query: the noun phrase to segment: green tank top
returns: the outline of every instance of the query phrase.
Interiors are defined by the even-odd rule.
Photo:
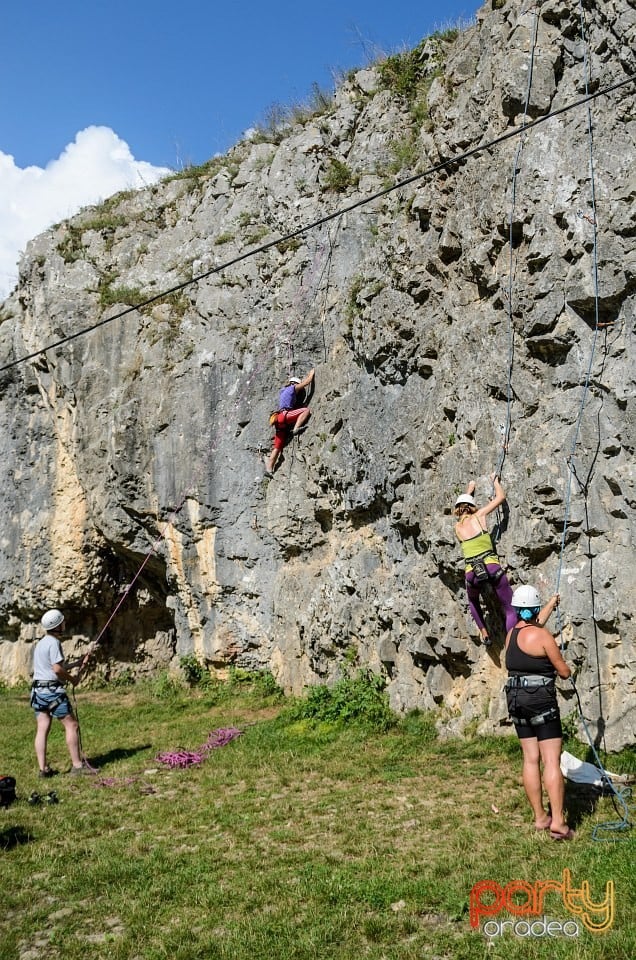
[[[476,557],[485,555],[484,562],[498,562],[498,558],[495,551],[489,531],[483,531],[482,533],[465,541],[460,541],[463,555],[466,562],[467,569],[471,569],[470,560]]]

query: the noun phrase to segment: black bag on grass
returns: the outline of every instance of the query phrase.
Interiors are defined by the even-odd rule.
[[[16,782],[14,778],[10,776],[0,776],[0,807],[7,807],[16,800]]]

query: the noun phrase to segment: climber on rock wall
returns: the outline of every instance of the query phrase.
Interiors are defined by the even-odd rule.
[[[491,478],[494,485],[494,498],[482,507],[477,507],[474,497],[475,482],[471,481],[466,488],[466,492],[457,498],[453,512],[456,518],[455,533],[461,545],[465,563],[465,578],[469,611],[476,624],[485,645],[490,645],[491,641],[484,620],[480,599],[482,591],[488,583],[492,584],[505,617],[507,631],[515,625],[517,617],[511,605],[512,590],[505,573],[501,566],[489,532],[486,525],[486,517],[504,503],[506,496],[497,475],[493,474]]]
[[[270,423],[275,429],[275,433],[272,451],[265,459],[265,477],[273,477],[276,464],[282,451],[292,438],[300,433],[305,427],[310,415],[309,407],[304,404],[306,397],[305,391],[313,383],[315,372],[313,367],[302,380],[292,376],[282,388],[279,393],[279,408],[270,415]]]

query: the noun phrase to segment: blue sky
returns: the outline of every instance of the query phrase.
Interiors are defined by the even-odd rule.
[[[479,5],[475,0],[328,0],[306,4],[299,0],[250,0],[219,3],[214,0],[190,0],[186,3],[140,0],[111,0],[107,3],[66,0],[56,4],[34,1],[8,4],[4,13],[0,81],[3,97],[0,150],[13,155],[18,165],[44,165],[59,154],[79,130],[93,124],[111,127],[130,147],[134,156],[160,166],[176,167],[181,163],[201,163],[232,145],[246,128],[257,122],[274,102],[289,103],[308,95],[313,80],[328,88],[332,83],[332,71],[364,64],[369,55],[415,45],[425,35],[458,19],[471,19]]]
[[[285,0],[226,2],[192,0],[182,5],[164,0],[110,0],[105,4],[64,0],[57,4],[35,0],[19,4],[14,1],[3,12],[3,40],[0,67],[0,297],[16,282],[15,257],[26,241],[49,224],[120,189],[154,181],[167,170],[204,162],[218,152],[225,152],[250,127],[265,119],[273,104],[289,105],[307,98],[315,81],[322,89],[332,89],[336,74],[391,52],[413,46],[433,30],[472,20],[480,4],[472,0],[323,0],[319,3]]]

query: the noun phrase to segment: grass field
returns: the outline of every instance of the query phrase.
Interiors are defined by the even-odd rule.
[[[571,843],[556,843],[533,830],[520,779],[520,753],[516,738],[439,740],[430,717],[414,715],[385,730],[382,723],[322,721],[287,708],[268,684],[245,682],[207,689],[180,689],[165,680],[149,686],[77,693],[84,748],[98,774],[38,781],[33,746],[34,723],[25,690],[0,692],[0,773],[16,776],[18,801],[0,812],[2,883],[0,903],[0,959],[5,960],[75,960],[79,958],[123,960],[310,960],[405,960],[555,958],[630,960],[636,955],[633,840],[591,842],[593,824],[617,818],[610,800],[569,796],[578,837]],[[469,924],[470,892],[479,881],[562,881],[564,868],[570,870],[575,888],[588,880],[592,899],[602,901],[609,880],[615,884],[615,919],[606,933],[590,933],[556,890],[546,895],[543,913],[552,920],[577,923],[577,936],[516,936],[509,929],[489,937]],[[199,747],[214,728],[239,726],[242,736],[210,754],[200,767],[172,771],[155,762],[159,751]],[[69,765],[60,723],[55,723],[49,741],[49,763],[65,772]],[[611,770],[633,770],[635,754],[626,752],[607,763]],[[60,803],[28,804],[30,793],[56,791]],[[505,910],[492,920],[520,920]]]

